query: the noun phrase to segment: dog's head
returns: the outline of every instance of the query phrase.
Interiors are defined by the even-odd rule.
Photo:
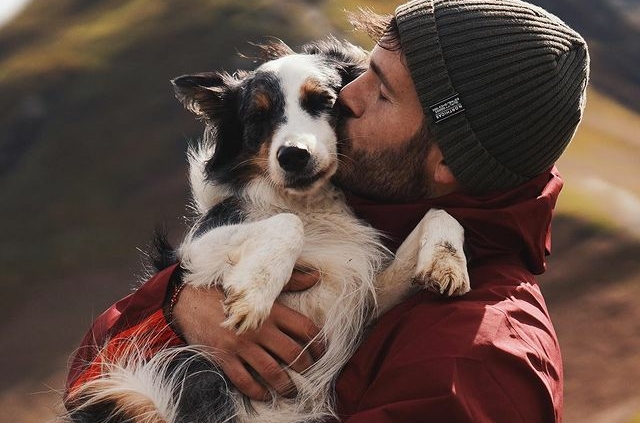
[[[178,98],[187,108],[205,121],[209,133],[215,143],[215,150],[205,167],[207,178],[219,183],[244,184],[256,178],[267,177],[277,187],[290,192],[306,193],[327,182],[337,168],[336,137],[335,133],[336,111],[334,105],[341,87],[355,78],[365,69],[367,58],[366,52],[348,43],[331,39],[304,46],[300,54],[295,53],[283,43],[273,43],[263,48],[268,60],[254,71],[231,74],[220,72],[180,76],[172,81]]]

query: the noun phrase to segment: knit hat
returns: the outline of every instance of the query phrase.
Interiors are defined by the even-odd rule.
[[[586,44],[582,37],[553,15],[539,7],[517,0],[416,0],[397,7],[396,14],[400,42],[431,133],[443,153],[446,163],[463,186],[475,193],[506,189],[519,185],[550,168],[568,145],[582,117],[589,70],[589,58]]]

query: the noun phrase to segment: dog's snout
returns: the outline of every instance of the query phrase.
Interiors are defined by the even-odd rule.
[[[306,168],[311,156],[307,149],[291,146],[283,146],[278,149],[277,154],[277,159],[281,167],[287,172],[299,172]]]

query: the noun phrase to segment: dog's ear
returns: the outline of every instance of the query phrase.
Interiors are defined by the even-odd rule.
[[[302,47],[303,54],[317,55],[321,55],[334,61],[342,78],[342,86],[346,85],[361,74],[367,69],[369,53],[365,50],[346,41],[341,41],[331,36],[326,39],[307,44]]]
[[[215,146],[213,154],[208,160],[205,169],[205,173],[212,178],[216,171],[230,163],[242,149],[242,130],[239,112],[239,93],[241,83],[250,72],[238,71],[233,75],[223,72],[194,74],[181,76],[172,80],[176,95],[184,106],[206,122],[208,127],[204,134],[210,134]]]
[[[209,122],[216,122],[229,108],[227,103],[229,98],[239,83],[239,78],[237,75],[233,76],[225,72],[210,72],[190,75],[184,75],[171,80],[177,98],[187,109]]]

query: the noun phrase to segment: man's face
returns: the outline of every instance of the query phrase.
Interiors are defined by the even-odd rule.
[[[363,197],[381,201],[410,201],[430,196],[430,183],[425,166],[428,148],[427,136],[422,129],[424,116],[409,71],[403,61],[401,51],[388,51],[376,45],[371,54],[371,61],[368,70],[341,90],[338,100],[344,114],[338,127],[340,164],[334,179],[339,186]]]

